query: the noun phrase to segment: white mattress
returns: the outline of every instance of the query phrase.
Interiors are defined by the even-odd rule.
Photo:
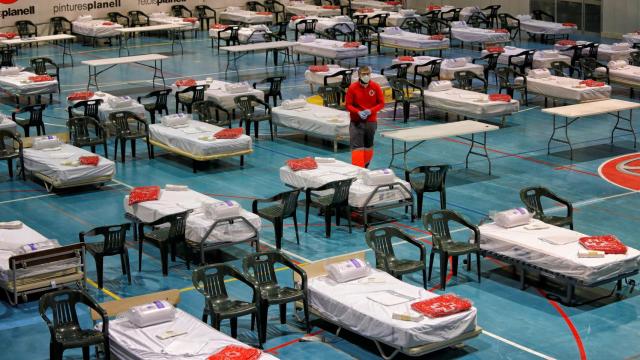
[[[424,50],[436,49],[440,49],[449,45],[449,39],[445,38],[442,40],[432,40],[430,35],[419,34],[402,30],[398,33],[381,32],[379,36],[382,46],[387,45],[397,47],[401,47]]]
[[[101,99],[104,101],[99,105],[99,117],[102,122],[109,122],[109,115],[114,112],[129,111],[135,114],[143,119],[146,117],[146,112],[143,105],[134,100],[130,106],[123,107],[119,108],[112,108],[110,104],[108,103],[108,99],[116,97],[114,95],[102,92],[97,92],[99,93],[94,95],[90,100]],[[74,109],[74,114],[81,116],[83,115],[82,108],[77,108],[79,109]],[[68,101],[69,105],[72,105],[73,103],[77,103],[77,101]]]
[[[217,139],[213,141],[199,140],[198,138],[205,136],[211,136],[224,128],[200,121],[190,120],[188,127],[176,128],[168,127],[158,123],[149,125],[150,139],[154,140],[196,156],[208,156],[243,151],[252,149],[252,140],[250,136],[242,135],[236,139]],[[199,131],[196,133],[190,133],[193,131]]]
[[[121,34],[114,29],[123,28],[122,24],[113,23],[113,25],[102,25],[109,20],[91,20],[87,21],[72,21],[73,33],[86,36],[99,38],[106,37],[116,37]]]
[[[259,32],[253,33],[257,30],[251,27],[241,27],[238,32],[238,38],[240,42],[245,43],[252,43],[263,42],[267,41],[266,37],[264,32]],[[219,34],[222,29],[209,29],[209,36],[213,38],[219,38]],[[229,38],[230,34],[229,30],[222,33],[221,39],[225,39]],[[271,31],[266,31],[267,33],[271,33]]]
[[[150,26],[151,25],[177,24],[185,25],[179,30],[189,30],[200,29],[200,24],[198,20],[194,23],[184,21],[184,18],[169,16],[155,16],[152,14],[149,19]]]
[[[449,67],[449,64],[444,61],[441,63],[440,74],[440,80],[450,80],[454,79],[455,72],[460,71],[471,71],[484,79],[484,69],[482,65],[478,64],[474,64],[469,61],[464,66],[458,67]],[[420,65],[425,64],[430,61],[435,59],[439,59],[438,57],[424,56],[413,56],[414,60],[408,70],[408,72],[413,74],[415,70],[415,65]],[[392,61],[393,64],[399,63],[404,61],[397,60],[399,59],[395,57]]]
[[[598,60],[606,62],[610,61],[623,60],[628,60],[632,52],[639,51],[636,49],[629,48],[622,50],[614,50],[611,45],[607,44],[600,44],[598,51]]]
[[[313,170],[303,170],[294,172],[286,165],[280,168],[280,179],[286,184],[294,187],[303,188],[311,187],[316,188],[333,181],[341,180],[358,177],[351,185],[349,195],[349,204],[354,207],[359,208],[364,206],[368,197],[374,192],[376,186],[371,186],[365,185],[358,176],[362,170],[360,167],[337,160],[332,163],[318,163],[318,168]],[[399,186],[395,186],[394,189],[380,189],[368,205],[379,205],[399,201],[411,195]],[[411,189],[408,183],[396,177],[396,181],[402,184],[410,191]]]
[[[640,84],[640,67],[631,65],[626,65],[625,67],[616,69],[609,69],[609,75],[610,81],[615,82],[629,84]],[[604,72],[604,68],[600,69],[595,70],[599,72]]]
[[[342,324],[349,330],[366,337],[405,349],[418,346],[432,344],[449,340],[475,330],[478,310],[474,307],[467,311],[445,317],[437,318],[424,317],[420,322],[403,321],[392,319],[393,313],[407,313],[418,314],[411,309],[410,305],[415,302],[436,297],[439,295],[399,280],[384,272],[377,270],[373,270],[370,276],[385,282],[381,283],[360,284],[359,279],[344,283],[338,283],[325,276],[310,278],[308,284],[310,306],[330,321]],[[369,294],[384,291],[393,291],[416,299],[392,306],[386,306],[368,299]]]
[[[547,56],[543,56],[543,51],[535,51],[533,59],[533,68],[537,69],[540,68],[550,68],[552,62],[559,61],[563,61],[570,64],[571,59],[570,57],[562,54],[556,50],[551,50],[546,52]],[[515,55],[527,50],[532,50],[518,47],[506,46],[503,53],[501,53],[498,59],[499,64],[508,64],[509,56]],[[520,64],[524,61],[524,57],[518,57],[513,59],[511,63]],[[482,50],[481,55],[484,56],[488,54],[488,50]]]
[[[32,148],[24,149],[24,158],[25,168],[29,171],[42,174],[52,179],[57,182],[65,183],[69,182],[86,181],[107,176],[113,177],[115,174],[115,165],[113,161],[83,149],[67,144],[62,144],[59,151],[36,150]],[[77,167],[63,165],[60,163],[71,160],[76,160],[81,156],[93,156],[95,155],[99,156],[99,162],[97,166],[83,165]]]
[[[346,69],[338,65],[331,64],[327,66],[329,67],[329,71],[325,72],[313,72],[309,70],[305,70],[305,82],[311,84],[311,85],[324,86],[324,77]],[[380,74],[376,73],[371,73],[371,80],[379,84],[382,88],[386,88],[390,86],[388,81],[386,77]],[[330,78],[328,84],[337,84],[341,81],[341,77],[336,77],[334,78]],[[356,70],[352,75],[352,83],[358,81],[359,78]]]
[[[351,6],[356,9],[363,8],[368,8],[379,9],[387,11],[393,11],[399,9],[402,5],[392,5],[386,4],[386,2],[374,0],[351,0]]]
[[[296,15],[315,16],[328,17],[333,16],[337,16],[341,14],[341,9],[326,9],[321,6],[311,5],[313,4],[296,3],[291,5],[287,5],[286,8],[287,13],[290,13]]]
[[[366,56],[368,51],[366,45],[361,45],[357,48],[347,48],[343,47],[344,42],[335,40],[323,39],[316,39],[314,42],[304,43],[298,41],[294,47],[294,52],[297,53],[333,59],[337,60],[354,58]]]
[[[564,26],[560,23],[538,20],[530,19],[532,20],[520,20],[521,31],[534,34],[555,35],[559,35],[570,34],[574,33],[577,29],[577,27]]]
[[[338,16],[327,18],[313,16],[309,16],[304,19],[316,19],[319,21],[316,23],[315,30],[318,32],[322,32],[339,24],[341,24],[338,28],[344,32],[349,33],[355,30],[355,25],[349,17],[345,16]],[[300,22],[303,19],[299,19],[295,20],[291,20],[289,23],[289,28],[295,31],[296,24]]]
[[[323,137],[349,139],[349,133],[350,120],[348,112],[331,108],[311,104],[307,104],[304,108],[293,109],[289,110],[285,109],[281,106],[273,108],[272,112],[273,122],[278,125],[298,130]]]
[[[586,235],[565,228],[549,225],[549,229],[535,230],[527,230],[522,226],[506,229],[493,224],[488,224],[480,226],[481,238],[481,248],[508,256],[548,270],[578,279],[588,284],[607,279],[637,269],[640,261],[640,251],[629,247],[627,253],[623,255],[608,254],[603,258],[579,258],[576,253],[584,248],[577,242],[578,238]],[[565,245],[556,245],[540,240],[539,237],[546,237],[551,235],[576,237],[576,241]]]
[[[572,78],[551,76],[547,78],[537,79],[531,77],[527,77],[527,88],[529,92],[543,95],[547,97],[570,100],[579,102],[599,100],[610,98],[611,92],[611,86],[607,85],[600,87],[584,87],[576,88],[582,80]]]
[[[635,43],[640,43],[640,33],[636,32],[632,33],[628,33],[623,35],[623,39],[629,43],[633,45]]]
[[[165,216],[191,210],[195,210],[187,217],[186,238],[194,242],[200,242],[210,227],[216,221],[206,217],[201,207],[206,203],[214,204],[222,201],[192,190],[182,191],[172,191],[162,190],[158,200],[139,203],[131,206],[128,205],[128,195],[124,197],[124,206],[125,212],[133,215],[145,223],[152,222]],[[245,222],[236,221],[232,224],[227,223],[218,225],[207,238],[207,242],[237,242],[246,240],[254,236],[254,232]],[[261,219],[256,215],[242,208],[239,215],[246,219],[260,232],[261,226]]]
[[[456,114],[467,116],[474,119],[487,119],[510,115],[514,112],[519,111],[519,102],[513,99],[509,102],[495,101],[488,101],[488,95],[472,91],[453,88],[445,91],[425,91],[424,96],[427,105],[440,110]]]
[[[230,93],[225,90],[225,85],[232,83],[218,80],[214,80],[210,82],[203,80],[198,80],[196,85],[209,85],[205,93],[205,100],[212,100],[227,110],[231,110],[235,108],[234,98],[243,95],[254,95],[262,100],[265,94],[261,90],[250,87],[248,91],[236,93]],[[170,86],[174,94],[178,91],[185,89],[187,87],[178,87],[175,83]]]
[[[173,321],[141,328],[136,327],[123,317],[109,321],[109,334],[111,351],[118,359],[127,360],[205,360],[210,356],[226,346],[231,345],[249,346],[218,331],[181,309],[176,309],[176,317]],[[177,332],[185,332],[185,335],[174,337],[164,340],[160,340],[156,336],[170,330]],[[273,356],[263,352],[258,360],[278,360]],[[96,324],[96,329],[101,329],[102,323]]]
[[[465,42],[495,43],[510,42],[510,37],[509,33],[502,33],[496,32],[490,29],[476,28],[467,25],[463,22],[461,22],[460,26],[452,26],[451,30],[452,38]]]
[[[25,71],[24,71],[14,76],[0,76],[0,88],[1,88],[12,94],[21,95],[31,95],[55,93],[58,91],[58,84],[57,80],[38,82],[33,82],[27,79],[37,74]]]
[[[268,23],[273,21],[273,15],[259,15],[252,11],[242,10],[237,10],[230,12],[225,10],[225,11],[220,13],[219,17],[220,21],[225,20],[232,22],[237,22],[249,24],[257,24]]]

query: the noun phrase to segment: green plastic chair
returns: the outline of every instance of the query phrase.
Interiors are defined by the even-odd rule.
[[[392,95],[394,102],[394,113],[393,120],[395,122],[398,105],[402,105],[404,123],[407,123],[410,115],[410,108],[413,103],[419,108],[419,115],[421,119],[425,118],[426,111],[423,88],[405,79],[401,79],[396,79],[391,83]]]
[[[103,289],[103,257],[119,255],[121,260],[122,273],[127,275],[128,283],[131,284],[131,276],[129,256],[126,244],[126,234],[132,224],[128,223],[123,223],[125,224],[104,226],[98,227],[85,232],[79,232],[79,241],[86,244],[85,249],[94,257],[96,265],[98,281],[98,288]],[[84,243],[86,237],[97,237],[102,236],[104,241],[98,242]]]
[[[446,209],[446,188],[445,186],[446,176],[449,166],[447,165],[428,165],[426,166],[420,166],[405,172],[405,180],[410,183],[412,189],[416,192],[417,198],[417,203],[418,207],[417,212],[418,218],[422,217],[423,200],[425,192],[439,192],[440,196],[440,209]]]
[[[297,244],[300,243],[299,238],[297,216],[297,207],[300,190],[298,189],[280,193],[272,197],[264,199],[255,199],[252,204],[252,212],[264,219],[268,220],[274,224],[276,243],[276,248],[281,250],[281,245],[283,234],[283,220],[292,217],[293,219]],[[261,208],[258,208],[259,203],[270,204],[272,205]]]
[[[200,121],[215,125],[221,127],[227,126],[231,129],[231,117],[230,112],[221,106],[217,103],[211,100],[202,100],[204,101],[199,101],[193,104],[193,113],[197,115],[197,119]]]
[[[466,90],[484,93],[487,93],[488,86],[488,82],[484,78],[479,76],[475,72],[469,71],[464,70],[462,71],[456,71],[454,74],[454,87]],[[474,85],[474,81],[479,82],[481,86]]]
[[[247,255],[243,260],[243,270],[248,279],[256,285],[259,316],[258,315],[260,329],[259,333],[262,338],[260,342],[264,343],[266,340],[268,313],[268,306],[278,304],[280,308],[280,320],[281,324],[286,324],[286,304],[301,300],[303,304],[304,318],[307,334],[310,330],[308,304],[308,297],[307,276],[305,271],[284,255],[278,251],[271,251],[269,252],[260,252]],[[300,286],[295,288],[279,285],[274,266],[277,263],[282,264],[297,274],[300,278]]]
[[[70,140],[73,146],[80,147],[89,147],[94,154],[96,150],[96,146],[102,145],[104,152],[104,157],[108,159],[107,137],[107,133],[104,127],[99,120],[89,116],[79,116],[71,118],[67,122],[67,126]]]
[[[6,130],[0,130],[0,161],[7,161],[8,171],[10,178],[13,178],[13,160],[16,159],[19,163],[19,175],[22,174],[22,180],[26,180],[25,168],[24,167],[23,144],[21,137],[16,133]]]
[[[244,122],[245,123],[246,131],[246,135],[250,135],[251,125],[254,124],[254,131],[255,139],[258,140],[259,132],[259,123],[263,121],[268,121],[269,125],[271,141],[274,141],[273,132],[273,128],[271,110],[271,106],[263,100],[259,99],[254,95],[241,95],[234,98],[234,102],[240,112],[240,128]],[[256,107],[262,108],[260,111],[256,111]]]
[[[595,59],[590,57],[584,57],[579,60],[579,68],[581,71],[583,79],[590,79],[604,82],[608,84],[610,83],[609,72],[609,67],[605,64],[599,62]],[[595,70],[599,68],[604,68],[606,71],[603,73]]]
[[[376,261],[376,268],[382,270],[399,279],[405,274],[422,271],[424,288],[427,289],[426,258],[426,253],[425,246],[397,228],[389,226],[372,229],[367,231],[365,239],[367,244],[374,252]],[[405,241],[418,248],[419,252],[419,260],[397,259],[392,244],[398,239]]]
[[[467,271],[470,271],[471,265],[471,254],[476,253],[477,271],[477,278],[479,283],[481,279],[480,244],[480,232],[477,226],[472,224],[457,213],[452,210],[440,210],[432,211],[425,215],[424,220],[424,226],[432,235],[432,239],[433,245],[430,253],[428,279],[431,279],[432,270],[435,253],[438,253],[440,258],[440,288],[445,291],[448,265],[448,260],[451,255],[452,258],[452,267],[453,275],[457,276],[458,257],[462,255],[467,255]],[[473,243],[461,242],[454,241],[451,236],[449,222],[455,222],[469,229],[473,232]]]
[[[340,209],[346,212],[349,230],[349,234],[352,232],[351,219],[351,207],[348,202],[349,192],[350,186],[354,179],[345,179],[331,182],[317,188],[306,188],[305,211],[305,234],[308,229],[309,209],[312,204],[319,207],[324,212],[325,220],[325,236],[329,239],[331,232],[331,222],[332,210],[336,210],[336,225],[340,226]],[[326,190],[334,190],[330,194],[317,196],[313,196],[313,192],[325,191]]]
[[[84,292],[79,290],[66,289],[48,293],[42,296],[39,301],[39,313],[46,323],[49,329],[51,337],[50,344],[50,359],[55,360],[62,360],[64,351],[73,348],[82,348],[83,358],[89,360],[90,346],[103,344],[104,359],[110,359],[110,352],[108,330],[108,316],[106,311],[99,306],[97,302]],[[76,309],[77,304],[83,304],[99,314],[102,321],[102,330],[81,328]],[[47,310],[51,310],[53,319],[48,318]]]
[[[145,224],[140,224],[138,229],[139,239],[139,271],[141,271],[142,263],[143,244],[145,240],[150,241],[157,244],[160,249],[162,266],[162,272],[163,276],[168,276],[168,260],[169,248],[171,251],[171,258],[175,263],[177,244],[183,244],[185,251],[185,258],[187,269],[190,269],[190,261],[191,251],[186,242],[185,232],[186,230],[186,223],[188,215],[193,210],[189,210],[184,212],[165,216],[153,222]],[[144,225],[155,227],[168,223],[169,227],[160,227],[148,233],[144,234]]]
[[[205,299],[202,317],[202,321],[206,323],[209,316],[211,316],[211,326],[220,331],[221,320],[230,319],[231,335],[233,338],[237,338],[237,317],[244,316],[250,314],[256,316],[259,324],[261,320],[257,305],[255,301],[257,292],[256,285],[245,277],[246,276],[230,265],[220,264],[214,264],[197,268],[193,271],[192,280],[195,289],[203,295]],[[225,278],[233,278],[249,286],[253,291],[253,298],[252,302],[234,299],[229,297],[225,284]],[[259,346],[262,347],[262,339],[259,326],[258,331]],[[253,331],[254,323],[252,319],[251,328]]]
[[[547,188],[540,186],[535,186],[522,189],[520,192],[520,197],[529,212],[533,213],[535,218],[552,225],[563,227],[568,225],[573,231],[573,205],[567,200],[560,197]],[[547,198],[563,205],[567,208],[567,216],[553,216],[545,214],[542,203],[542,198]]]
[[[525,105],[528,106],[528,98],[527,77],[512,68],[506,67],[500,67],[496,69],[496,75],[498,78],[498,85],[499,89],[498,93],[502,93],[503,90],[506,90],[507,94],[513,98],[515,91],[519,91],[521,95],[521,102],[524,100]],[[516,81],[516,78],[522,78],[522,82],[520,83]]]

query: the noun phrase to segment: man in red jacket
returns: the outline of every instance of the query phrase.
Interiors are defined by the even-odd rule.
[[[376,83],[370,80],[371,70],[366,66],[361,66],[358,71],[359,81],[351,84],[347,90],[345,103],[346,109],[350,114],[350,140],[352,156],[352,164],[365,168],[368,167],[373,157],[373,146],[374,138],[377,126],[377,113],[384,108],[384,96],[380,86]]]

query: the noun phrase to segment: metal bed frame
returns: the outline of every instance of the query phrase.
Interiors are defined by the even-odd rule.
[[[193,173],[197,173],[197,166],[199,162],[203,162],[237,156],[240,156],[240,166],[244,166],[244,155],[252,154],[253,150],[251,149],[227,153],[223,153],[203,156],[195,155],[185,151],[150,138],[149,142],[152,146],[156,146],[175,154],[186,157],[192,160],[192,167]]]

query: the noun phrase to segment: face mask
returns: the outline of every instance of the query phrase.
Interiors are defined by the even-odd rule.
[[[360,76],[360,81],[364,84],[368,84],[370,80],[370,76],[369,75],[365,75],[361,77]]]

